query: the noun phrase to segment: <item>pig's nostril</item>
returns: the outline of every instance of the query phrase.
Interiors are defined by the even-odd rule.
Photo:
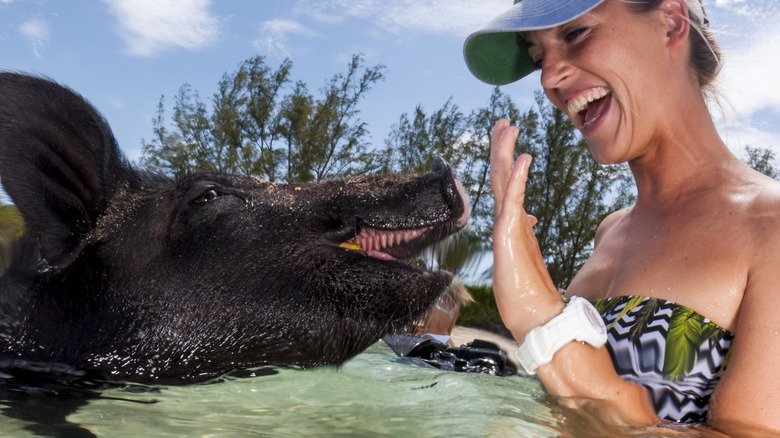
[[[432,167],[432,172],[437,173],[445,173],[443,172],[452,173],[451,167],[448,162],[441,157],[437,155],[434,159]]]

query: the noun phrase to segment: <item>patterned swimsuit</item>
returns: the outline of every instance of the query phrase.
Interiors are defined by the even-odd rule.
[[[706,418],[710,397],[728,362],[731,345],[734,335],[694,311],[669,301],[639,296],[621,296],[597,300],[593,303],[602,315],[608,330],[607,346],[618,374],[624,379],[641,384],[650,391],[659,418],[681,422],[704,422]]]

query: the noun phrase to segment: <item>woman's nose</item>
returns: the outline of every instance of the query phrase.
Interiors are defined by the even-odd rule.
[[[546,51],[542,60],[541,71],[541,84],[544,89],[553,89],[558,88],[572,75],[574,68],[566,56],[565,51],[557,48]]]

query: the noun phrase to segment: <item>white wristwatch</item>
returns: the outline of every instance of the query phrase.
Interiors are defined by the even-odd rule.
[[[572,341],[585,342],[597,348],[603,346],[607,340],[606,329],[602,317],[592,304],[588,300],[574,295],[561,313],[545,324],[531,330],[527,335],[524,341],[515,352],[515,356],[521,365],[528,374],[534,374],[537,368],[550,362],[557,351],[565,345]]]

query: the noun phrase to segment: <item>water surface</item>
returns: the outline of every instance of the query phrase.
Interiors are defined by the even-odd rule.
[[[544,400],[545,394],[538,380],[519,376],[499,377],[482,374],[460,373],[417,367],[402,362],[384,342],[379,342],[341,367],[326,367],[310,370],[290,368],[261,369],[254,377],[225,377],[214,383],[167,387],[151,392],[137,392],[131,388],[117,388],[101,391],[99,398],[89,400],[66,417],[68,422],[57,422],[55,418],[43,425],[0,415],[0,430],[3,436],[23,437],[38,436],[33,431],[48,435],[118,437],[367,437],[547,437],[568,435],[561,421],[560,407]],[[604,436],[584,421],[573,436]],[[632,436],[653,436],[645,433]]]

